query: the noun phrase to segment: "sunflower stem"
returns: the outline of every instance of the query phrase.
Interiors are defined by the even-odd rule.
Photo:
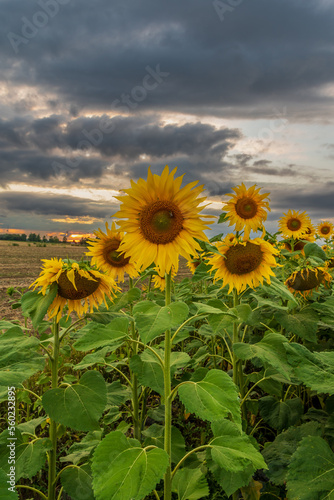
[[[233,381],[239,389],[241,400],[243,400],[244,396],[244,379],[243,372],[242,361],[238,359],[234,351],[233,352]],[[235,321],[233,324],[233,345],[240,341],[239,333],[240,329]],[[237,307],[240,303],[240,298],[236,289],[233,289],[233,307]],[[242,413],[242,417],[247,425],[247,415],[246,400],[241,409]]]
[[[132,387],[132,400],[133,416],[134,438],[141,441],[141,424],[139,416],[139,411],[138,388],[138,383],[137,376],[130,370],[131,375]],[[136,355],[138,351],[137,334],[135,329],[135,325],[133,319],[130,323],[132,344],[132,355]],[[129,276],[129,288],[132,289],[133,287],[133,279]],[[130,305],[130,314],[132,317],[133,309],[132,302]]]
[[[170,367],[171,353],[171,330],[167,329],[165,333],[164,358],[164,391],[165,413],[164,449],[169,457],[169,465],[164,476],[164,500],[171,500],[171,484],[172,480],[171,471],[171,432],[172,410],[171,385]],[[165,305],[168,306],[171,302],[171,271],[165,274],[166,285],[165,292]]]
[[[48,500],[56,500],[56,465],[57,443],[57,425],[54,420],[50,419],[50,423],[49,436],[52,444],[52,448],[49,452],[49,459],[48,482]],[[51,385],[52,389],[58,388],[58,373],[59,351],[59,324],[56,318],[54,318],[52,327],[54,336],[53,351],[52,360],[50,357],[51,371]]]

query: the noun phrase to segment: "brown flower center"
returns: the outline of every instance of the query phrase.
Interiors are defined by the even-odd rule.
[[[251,198],[246,197],[239,199],[236,204],[235,209],[238,216],[244,219],[250,219],[254,217],[257,213],[258,207],[257,203]]]
[[[321,233],[326,235],[327,234],[330,232],[330,227],[328,226],[323,226],[321,229]]]
[[[58,280],[58,295],[66,299],[73,300],[79,300],[87,297],[94,293],[98,288],[100,284],[100,278],[95,277],[92,273],[88,273],[95,281],[89,279],[80,275],[76,269],[74,273],[75,277],[74,279],[77,289],[77,291],[74,287],[71,281],[68,279],[66,269],[61,274]]]
[[[129,263],[130,259],[129,257],[124,257],[124,253],[116,251],[120,245],[120,240],[114,238],[108,242],[104,248],[103,252],[103,256],[106,262],[107,262],[113,267],[118,267],[120,268],[125,266]]]
[[[140,227],[145,239],[155,244],[166,244],[174,241],[183,228],[183,216],[179,208],[173,202],[159,200],[148,205],[143,209],[140,215]]]
[[[287,226],[289,230],[294,231],[298,231],[300,228],[302,224],[300,220],[296,218],[292,218],[287,221]]]
[[[324,275],[323,271],[317,269],[313,270],[309,269],[302,269],[295,274],[290,277],[287,281],[288,286],[296,290],[301,291],[305,291],[313,289],[320,285],[323,281]]]
[[[295,240],[294,245],[294,251],[299,251],[303,249],[306,244],[306,243],[300,240]],[[290,243],[286,242],[285,244],[285,248],[290,251],[292,250]]]
[[[238,244],[229,248],[225,254],[225,264],[229,272],[233,274],[241,275],[249,273],[255,270],[259,266],[262,261],[263,253],[259,245],[257,245],[248,241],[246,245]]]

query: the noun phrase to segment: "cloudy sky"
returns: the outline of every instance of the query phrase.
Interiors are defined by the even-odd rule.
[[[15,228],[32,231],[91,231],[103,225],[119,207],[115,197],[120,189],[129,187],[130,179],[146,178],[148,165],[159,174],[165,165],[176,166],[187,182],[198,180],[205,185],[211,213],[219,214],[224,194],[242,181],[248,186],[255,184],[271,193],[271,213],[268,218],[268,230],[277,230],[277,219],[290,208],[309,212],[315,224],[324,219],[334,221],[334,0],[111,0],[0,0],[1,17],[0,68],[0,229]]]

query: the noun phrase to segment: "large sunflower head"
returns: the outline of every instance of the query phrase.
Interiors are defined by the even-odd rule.
[[[332,235],[334,231],[334,225],[330,222],[326,222],[328,221],[320,223],[317,227],[317,234],[322,238],[329,239]]]
[[[280,228],[280,230],[285,237],[293,237],[296,239],[303,238],[306,232],[310,229],[312,225],[309,217],[305,212],[299,213],[299,211],[289,210],[288,212],[283,214],[285,216],[280,218],[278,223]]]
[[[313,290],[317,290],[321,284],[323,284],[328,287],[332,277],[327,271],[325,267],[317,267],[312,269],[308,268],[304,268],[300,270],[296,271],[285,281],[285,285],[288,286],[289,290],[296,295],[302,295],[305,299],[308,295],[312,294]]]
[[[209,258],[209,263],[212,267],[212,271],[216,270],[214,281],[223,280],[222,287],[229,285],[229,294],[234,288],[238,292],[245,290],[247,285],[252,288],[256,287],[265,280],[270,284],[270,276],[274,276],[272,268],[277,266],[275,257],[279,252],[269,243],[260,238],[239,242],[235,239],[225,238],[223,242],[216,245],[221,255],[215,254]]]
[[[88,263],[65,262],[61,259],[53,258],[49,260],[45,259],[40,275],[31,286],[35,289],[41,285],[40,293],[45,295],[52,284],[57,283],[57,294],[48,310],[49,319],[56,316],[58,323],[61,318],[63,309],[66,304],[68,305],[68,315],[74,310],[80,317],[88,312],[88,308],[92,313],[94,308],[104,301],[107,307],[106,297],[111,299],[119,289],[113,279],[91,267]]]
[[[227,216],[229,220],[229,225],[235,225],[235,230],[238,231],[245,229],[244,235],[244,239],[247,240],[251,230],[256,231],[261,227],[263,222],[267,219],[267,214],[266,210],[270,210],[268,201],[263,201],[268,197],[269,193],[259,194],[261,188],[256,188],[256,184],[248,189],[247,189],[243,183],[241,185],[234,188],[235,194],[226,194],[232,198],[225,203],[223,209],[227,212]]]
[[[203,190],[203,186],[195,187],[198,181],[188,184],[181,189],[182,176],[174,179],[175,169],[170,173],[167,165],[160,176],[152,174],[149,168],[147,180],[139,179],[137,183],[131,181],[131,188],[124,190],[125,196],[117,197],[121,202],[120,211],[114,215],[120,218],[119,224],[126,233],[120,246],[120,250],[137,262],[140,268],[147,268],[153,261],[158,268],[161,276],[172,269],[172,265],[177,272],[179,253],[187,259],[192,255],[197,255],[197,251],[202,250],[194,238],[209,241],[203,231],[208,228],[199,215],[204,207],[199,205],[207,198],[199,196]]]
[[[91,263],[109,275],[114,279],[123,282],[125,272],[132,278],[138,276],[138,272],[135,264],[130,257],[125,257],[124,253],[120,252],[119,248],[124,236],[124,233],[116,230],[116,226],[113,221],[111,230],[106,221],[106,234],[100,229],[95,232],[96,239],[89,241],[89,249],[90,251],[85,254],[92,257]]]

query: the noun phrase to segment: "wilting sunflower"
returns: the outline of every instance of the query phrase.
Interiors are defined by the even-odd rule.
[[[116,226],[114,222],[112,224],[112,229],[109,229],[107,221],[106,224],[106,234],[100,229],[94,233],[98,237],[94,240],[89,241],[89,249],[90,251],[85,254],[92,257],[91,263],[109,275],[114,279],[123,282],[125,272],[132,278],[138,276],[138,272],[135,265],[130,257],[125,257],[124,254],[119,251],[119,247],[124,237],[124,233],[116,230]]]
[[[247,285],[252,288],[256,287],[265,280],[270,284],[270,276],[275,276],[271,268],[278,266],[274,257],[280,253],[271,244],[260,238],[239,242],[235,239],[231,241],[231,238],[226,237],[223,242],[216,245],[221,255],[215,254],[209,258],[209,263],[212,267],[212,271],[216,270],[214,281],[223,280],[223,286],[229,285],[229,294],[234,288],[239,292],[245,290]]]
[[[300,295],[305,298],[309,295],[322,284],[328,287],[332,277],[327,271],[325,267],[317,267],[312,269],[308,268],[304,268],[300,270],[296,271],[285,281],[285,285],[288,286],[289,290],[296,295]]]
[[[327,239],[331,237],[334,231],[334,227],[333,224],[327,221],[320,223],[317,227],[317,234],[321,237]]]
[[[43,259],[44,264],[39,277],[30,286],[34,285],[34,290],[41,285],[40,293],[45,295],[52,284],[57,283],[57,294],[48,310],[48,315],[50,319],[57,315],[57,322],[61,319],[64,306],[68,304],[68,315],[74,310],[80,317],[88,311],[93,312],[93,308],[104,302],[107,307],[106,297],[111,299],[119,289],[112,278],[94,269],[88,263],[65,262],[61,259],[54,258],[50,259]]]
[[[288,212],[283,214],[285,216],[280,218],[278,223],[281,231],[285,237],[293,237],[296,239],[303,239],[303,236],[311,226],[311,221],[308,215],[304,212],[300,213],[294,210],[293,211],[289,210]]]
[[[162,291],[164,291],[166,286],[166,281],[165,276],[166,275],[162,276],[159,274],[159,270],[158,268],[154,268],[154,269],[158,274],[152,276],[152,281],[154,288],[157,288],[161,290]],[[174,281],[174,278],[176,274],[176,273],[173,267],[172,269],[171,276],[172,281]]]
[[[202,250],[194,238],[209,241],[203,231],[208,228],[199,215],[204,206],[198,206],[207,198],[203,197],[198,198],[203,189],[202,185],[195,188],[198,181],[188,184],[181,189],[182,176],[174,179],[175,169],[170,173],[167,165],[160,176],[152,174],[149,168],[147,181],[139,179],[137,183],[131,181],[131,188],[123,191],[127,194],[118,198],[121,202],[120,211],[114,215],[122,219],[118,224],[126,233],[119,248],[126,256],[131,256],[140,268],[147,268],[153,261],[158,268],[161,276],[170,271],[173,265],[177,273],[179,253],[188,260],[190,255],[197,256],[197,251]]]
[[[260,188],[256,188],[256,184],[248,189],[247,189],[243,183],[241,185],[231,189],[236,192],[233,194],[227,194],[227,196],[231,196],[231,200],[225,203],[223,209],[226,211],[230,226],[235,224],[235,230],[240,231],[245,227],[244,238],[247,241],[251,230],[256,231],[267,218],[267,213],[265,209],[270,211],[269,205],[269,201],[264,201],[270,193],[259,194]]]

